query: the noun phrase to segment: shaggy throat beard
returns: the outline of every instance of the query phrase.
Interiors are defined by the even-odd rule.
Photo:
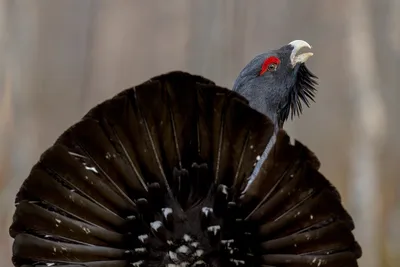
[[[316,91],[317,82],[317,78],[303,63],[295,67],[298,68],[296,75],[296,81],[292,88],[291,88],[287,97],[283,102],[277,113],[278,117],[278,121],[279,127],[282,127],[284,122],[288,119],[290,114],[291,119],[302,114],[303,108],[304,103],[308,108],[310,105],[310,101],[315,102],[314,99]]]

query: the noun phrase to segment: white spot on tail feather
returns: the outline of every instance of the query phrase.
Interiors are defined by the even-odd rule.
[[[186,234],[183,236],[184,241],[188,242],[192,240],[190,236]]]
[[[295,145],[295,141],[296,141],[294,137],[290,136],[289,135],[290,141],[290,143],[293,147]]]
[[[168,254],[171,260],[175,262],[178,261],[178,258],[176,253],[171,251],[169,251]]]
[[[221,243],[224,244],[228,245],[228,246],[235,241],[233,240],[235,239],[230,239],[228,240],[221,240]]]
[[[213,209],[209,207],[204,207],[203,206],[202,211],[205,215],[206,216],[210,215],[208,214],[211,213],[213,212]]]
[[[216,235],[218,231],[219,231],[221,227],[219,225],[215,225],[213,226],[209,226],[207,229],[208,231],[213,232],[214,235]]]
[[[96,168],[94,167],[85,166],[85,169],[89,170],[98,174],[98,172]]]
[[[228,187],[224,186],[222,188],[222,193],[225,195],[229,194],[228,193],[227,188]]]
[[[135,248],[135,252],[137,252],[141,253],[146,252],[146,248],[142,247],[138,247],[140,248]]]
[[[131,263],[132,266],[137,267],[141,266],[144,262],[145,261],[141,260],[136,262]]]
[[[204,251],[202,250],[196,250],[195,253],[196,256],[199,257],[203,255],[204,253]]]
[[[200,260],[198,261],[196,261],[192,266],[202,265],[206,265],[204,261]]]
[[[148,235],[146,234],[142,235],[139,235],[138,238],[143,244],[148,237]]]
[[[172,214],[173,210],[170,208],[162,208],[162,211],[165,218],[168,218],[166,217],[170,214]]]
[[[199,242],[193,242],[189,245],[192,246],[193,248],[197,248],[199,246]]]
[[[232,262],[237,266],[241,264],[244,265],[245,263],[246,262],[242,260],[230,259],[231,263]]]
[[[176,252],[186,254],[189,252],[189,248],[185,245],[183,245],[179,247],[176,251]]]
[[[160,221],[153,221],[155,222],[151,222],[150,224],[152,228],[156,231],[158,231],[158,229],[162,226],[162,222]]]

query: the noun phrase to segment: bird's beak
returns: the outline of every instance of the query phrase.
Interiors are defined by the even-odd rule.
[[[290,56],[290,60],[293,68],[294,67],[300,63],[305,63],[313,54],[312,52],[308,52],[297,54],[301,49],[306,47],[306,48],[310,49],[312,48],[310,44],[309,45],[306,41],[300,40],[295,40],[289,43],[289,45],[293,47],[293,49]]]

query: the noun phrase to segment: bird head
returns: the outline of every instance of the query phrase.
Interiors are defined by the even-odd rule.
[[[233,90],[244,96],[248,100],[251,107],[268,116],[275,124],[277,128],[282,128],[284,122],[290,117],[299,116],[302,111],[302,103],[309,105],[310,100],[313,101],[317,77],[308,70],[304,63],[314,54],[310,52],[301,52],[300,50],[304,48],[311,49],[311,46],[306,42],[302,40],[295,40],[280,48],[258,55],[248,63],[240,73],[233,86]]]

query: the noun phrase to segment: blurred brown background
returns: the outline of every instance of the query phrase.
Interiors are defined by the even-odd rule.
[[[13,202],[16,191],[43,150],[50,146],[58,135],[87,112],[91,107],[122,90],[163,72],[179,69],[203,75],[229,88],[240,70],[255,54],[283,45],[295,39],[304,39],[312,45],[315,56],[307,64],[319,77],[320,85],[315,104],[300,118],[286,126],[289,133],[311,148],[321,160],[323,173],[337,186],[343,197],[343,201],[355,220],[357,237],[363,247],[364,255],[360,263],[361,267],[400,266],[400,114],[398,103],[400,99],[400,0],[341,0],[331,1],[309,0],[298,1],[226,0],[113,1],[99,0],[0,0],[0,263],[1,267],[10,266],[11,240],[8,236],[8,229],[14,208]]]

